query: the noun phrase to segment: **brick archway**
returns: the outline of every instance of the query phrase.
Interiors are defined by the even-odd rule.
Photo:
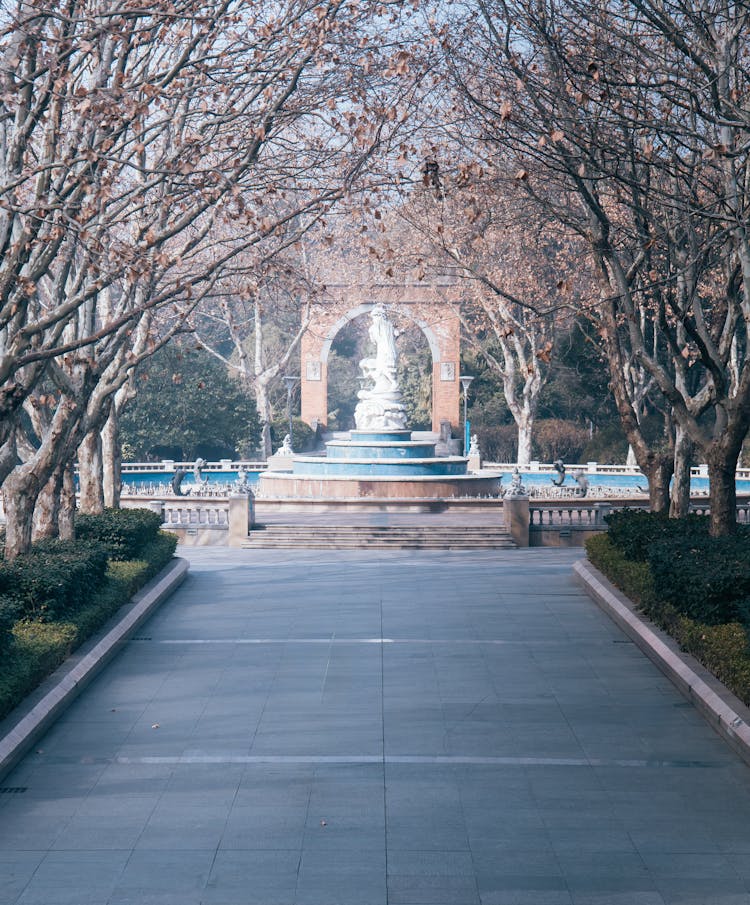
[[[328,401],[327,375],[330,349],[337,334],[348,322],[370,310],[378,302],[411,320],[420,328],[427,339],[432,357],[432,431],[439,431],[441,422],[448,420],[455,430],[460,424],[460,383],[459,378],[460,320],[453,306],[447,303],[452,284],[434,284],[393,284],[362,287],[347,285],[327,285],[325,299],[313,306],[310,324],[301,341],[301,417],[306,423],[325,425],[327,421]]]

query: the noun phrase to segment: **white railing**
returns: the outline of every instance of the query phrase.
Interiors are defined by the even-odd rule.
[[[646,478],[638,466],[633,466],[621,464],[604,464],[592,461],[584,463],[565,463],[565,468],[568,475],[572,475],[575,471],[581,471],[587,474],[601,474],[622,475],[642,477],[645,483]],[[521,473],[554,473],[556,470],[552,464],[535,461],[521,465],[514,463],[500,463],[485,461],[482,468],[507,472],[511,472],[517,467]],[[707,465],[699,465],[691,468],[691,477],[708,477]],[[750,480],[750,468],[743,468],[736,469],[736,480]]]
[[[122,462],[121,469],[123,473],[172,473],[178,468],[191,472],[194,467],[194,461],[182,462],[174,460],[162,460],[157,462]],[[264,470],[268,467],[266,461],[230,460],[221,460],[207,463],[201,468],[203,472],[237,471],[242,465],[247,471],[255,471]]]
[[[530,530],[544,530],[548,529],[557,530],[574,528],[590,530],[606,530],[605,516],[612,512],[613,507],[607,504],[597,503],[592,504],[582,503],[551,503],[545,504],[536,502],[529,506]]]
[[[750,524],[750,503],[746,502],[741,502],[737,504],[737,522],[741,524]],[[708,504],[698,504],[692,503],[690,509],[691,513],[699,515],[710,515],[710,508]]]
[[[167,527],[192,527],[226,529],[229,523],[229,500],[226,496],[222,498],[208,499],[203,498],[175,497],[151,501],[150,507],[155,511],[161,510],[163,523]],[[122,496],[121,505],[125,508],[138,508],[144,505],[143,500],[132,496]]]
[[[605,517],[614,510],[625,508],[635,508],[648,509],[648,505],[636,502],[626,504],[612,505],[606,503],[566,502],[551,502],[533,501],[529,507],[530,530],[560,530],[573,528],[589,530],[606,530],[607,526]],[[737,522],[741,524],[750,524],[750,502],[739,502],[737,506]],[[690,512],[699,515],[710,515],[710,509],[707,503],[692,503]]]
[[[225,498],[232,493],[236,492],[237,488],[236,482],[213,481],[200,484],[185,484],[181,486],[182,493],[180,498]],[[174,496],[174,490],[171,483],[165,482],[154,483],[153,481],[140,483],[130,482],[122,486],[122,495],[127,496],[135,496],[143,498],[158,499]]]

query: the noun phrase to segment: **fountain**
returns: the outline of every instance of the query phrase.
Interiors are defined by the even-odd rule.
[[[326,442],[326,456],[295,455],[292,460],[292,471],[268,471],[260,476],[258,494],[261,498],[353,501],[365,499],[392,500],[437,500],[449,498],[498,496],[501,475],[497,474],[473,474],[468,472],[468,458],[456,456],[435,456],[436,441],[413,438],[406,425],[406,413],[397,379],[397,357],[394,329],[384,306],[379,304],[371,310],[369,337],[375,346],[375,355],[359,361],[362,376],[355,416],[356,429],[350,431],[349,439]]]

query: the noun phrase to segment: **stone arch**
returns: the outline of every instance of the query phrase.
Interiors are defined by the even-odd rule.
[[[321,361],[327,363],[332,344],[339,332],[350,322],[372,310],[374,303],[366,303],[360,305],[344,314],[333,326],[321,346]],[[432,357],[433,363],[441,360],[441,349],[439,341],[435,333],[426,322],[412,316],[411,312],[402,310],[399,313],[406,314],[422,332],[427,340]]]
[[[355,287],[342,285],[326,287],[326,300],[313,306],[310,323],[301,341],[301,418],[309,424],[326,426],[328,406],[327,377],[329,352],[335,336],[349,321],[368,312],[377,303],[385,304],[412,320],[425,335],[432,355],[432,429],[437,432],[442,422],[448,421],[455,430],[460,425],[460,383],[459,379],[460,319],[453,305],[448,304],[447,294],[450,284],[406,285]]]

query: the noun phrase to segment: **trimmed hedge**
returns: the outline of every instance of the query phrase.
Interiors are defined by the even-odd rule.
[[[739,535],[731,537],[704,537],[700,544],[677,542],[671,539],[663,539],[655,544],[649,554],[648,561],[657,598],[668,602],[681,614],[709,625],[717,625],[735,621],[747,621],[750,601],[750,544],[746,536]]]
[[[103,583],[106,575],[108,557],[106,549],[99,544],[54,540],[45,540],[35,545],[29,553],[18,557],[11,562],[0,562],[0,593],[21,602],[23,617],[41,621],[52,621],[65,617],[85,604]]]
[[[103,545],[112,560],[134,560],[140,558],[142,553],[158,536],[161,524],[161,515],[147,509],[105,509],[103,513],[94,515],[78,514],[75,521],[76,540],[87,540]]]
[[[44,540],[36,543],[30,552],[10,562],[0,561],[0,595],[21,602],[21,616],[30,620],[51,622],[69,618],[87,604],[104,584],[109,561],[139,561],[144,559],[144,552],[165,541],[159,541],[161,517],[150,510],[139,509],[123,510],[110,509],[99,515],[79,515],[76,519],[76,541]],[[2,633],[2,613],[0,613],[0,637]]]
[[[133,594],[167,565],[174,555],[177,540],[176,535],[158,532],[136,561],[110,561],[99,586],[85,598],[81,597],[78,606],[63,618],[52,621],[47,610],[43,619],[24,619],[16,621],[0,662],[0,718],[4,717],[66,659],[66,657],[110,619],[121,606],[129,601]],[[0,598],[0,645],[2,642],[2,598]],[[88,550],[103,549],[87,542],[84,546]],[[16,600],[16,606],[23,606],[22,602]],[[47,549],[51,541],[42,546]]]
[[[745,526],[738,526],[736,535],[724,537],[710,537],[708,516],[691,515],[684,519],[669,519],[666,515],[626,509],[612,514],[607,519],[609,527],[608,536],[613,546],[630,562],[644,562],[648,564],[655,600],[669,603],[681,614],[709,625],[716,625],[737,620],[745,620],[750,612],[750,533]]]
[[[651,609],[655,601],[651,574],[647,563],[629,561],[615,545],[609,535],[603,533],[592,536],[585,543],[588,559],[634,602],[643,609]]]
[[[708,518],[704,516],[690,515],[683,519],[670,519],[666,513],[652,513],[646,510],[636,509],[622,509],[614,512],[607,516],[608,532],[613,544],[622,551],[626,558],[633,561],[647,561],[654,544],[663,540],[670,542],[684,542],[691,545],[700,544],[708,537]]]
[[[706,524],[691,516],[691,525],[644,513],[629,515],[616,513],[616,531],[591,537],[586,543],[588,558],[650,618],[724,683],[745,703],[750,705],[750,638],[748,634],[750,606],[750,534],[743,528],[732,538],[711,538]],[[651,546],[645,554],[639,534],[651,538]]]

